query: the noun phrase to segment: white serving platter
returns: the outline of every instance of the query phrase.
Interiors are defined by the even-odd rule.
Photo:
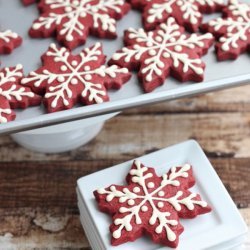
[[[103,104],[88,106],[79,106],[71,110],[48,114],[44,111],[43,107],[33,107],[26,110],[18,110],[16,121],[0,125],[0,134],[17,132],[77,120],[96,116],[123,110],[128,108],[186,97],[240,85],[250,83],[250,57],[248,53],[240,56],[238,60],[234,61],[217,62],[214,52],[214,48],[211,48],[208,54],[202,58],[207,66],[205,74],[205,81],[202,83],[181,83],[172,78],[168,78],[163,86],[159,87],[153,92],[148,94],[144,94],[135,74],[129,82],[119,91],[109,92],[111,101]],[[19,34],[23,37],[24,41],[22,46],[14,51],[13,54],[6,56],[0,56],[2,67],[15,65],[19,63],[23,64],[25,73],[37,69],[41,64],[40,57],[47,49],[51,42],[55,42],[54,38],[46,39],[33,39],[28,36],[28,30],[32,23],[38,16],[38,12],[35,4],[26,8],[22,6],[19,0],[0,0],[0,26],[2,30],[11,29]],[[123,31],[130,27],[141,27],[141,16],[139,12],[135,11],[131,11],[128,15],[118,22],[118,39],[114,40],[108,40],[89,37],[85,46],[90,46],[100,40],[103,44],[105,53],[109,59],[115,51],[123,46]],[[219,15],[215,14],[204,17],[206,21]],[[84,46],[82,46],[73,51],[73,53],[79,52]],[[245,0],[245,2],[250,2],[250,0]]]
[[[138,158],[144,165],[154,167],[159,176],[166,172],[173,166],[188,163],[192,165],[194,174],[196,181],[196,185],[191,190],[200,194],[202,198],[208,202],[213,209],[211,213],[199,216],[194,219],[189,220],[181,219],[181,223],[185,229],[181,235],[178,250],[183,250],[190,249],[195,250],[208,249],[213,250],[236,249],[236,247],[243,243],[245,235],[247,231],[247,227],[235,205],[212,166],[197,142],[191,140],[164,149]],[[77,183],[78,203],[81,216],[81,221],[92,246],[96,250],[170,250],[171,248],[153,244],[148,238],[143,237],[131,243],[128,243],[115,247],[110,246],[110,240],[109,225],[112,223],[111,216],[99,211],[93,193],[96,189],[109,186],[113,184],[122,185],[126,185],[125,179],[133,161],[129,161],[79,179]]]

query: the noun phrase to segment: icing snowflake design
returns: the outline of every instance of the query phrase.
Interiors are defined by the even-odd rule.
[[[41,101],[41,97],[34,94],[30,89],[31,88],[24,87],[20,85],[20,81],[23,76],[22,65],[17,65],[16,67],[6,68],[0,69],[0,123],[5,123],[15,119],[15,114],[12,110],[12,108],[25,108],[31,105],[39,105]]]
[[[155,243],[160,243],[172,247],[177,247],[179,239],[179,235],[183,232],[183,228],[178,218],[193,218],[200,214],[206,213],[212,211],[206,202],[201,200],[201,197],[197,194],[192,193],[187,190],[195,184],[191,166],[188,164],[178,167],[174,167],[166,174],[161,177],[157,176],[154,169],[146,167],[137,160],[133,164],[131,169],[127,177],[128,186],[121,186],[113,185],[107,188],[101,188],[94,192],[101,211],[112,214],[114,223],[109,227],[112,234],[111,245],[118,245],[129,241],[133,241],[140,237],[145,233],[150,236]]]
[[[58,41],[62,42],[68,48],[72,49],[81,44],[84,44],[89,32],[100,37],[111,38],[116,38],[116,20],[121,19],[123,15],[129,11],[129,5],[123,0],[50,0],[40,0],[39,7],[42,14],[34,23],[30,31],[30,35],[33,37],[45,37],[52,36],[56,31]]]
[[[154,29],[155,25],[165,22],[169,16],[174,17],[179,24],[185,27],[192,32],[197,31],[202,21],[202,13],[210,13],[221,10],[225,0],[130,0],[131,4],[135,7],[143,10],[143,21],[145,29]]]
[[[0,53],[3,54],[7,54],[11,53],[13,49],[21,45],[22,41],[21,37],[19,37],[17,33],[13,32],[10,30],[5,30],[7,31],[0,32]]]
[[[30,73],[27,77],[22,79],[22,84],[30,86],[35,93],[42,93],[46,92],[44,99],[45,105],[49,112],[53,112],[72,108],[78,100],[87,105],[94,104],[99,104],[109,100],[106,90],[112,88],[117,89],[121,88],[122,84],[129,80],[131,75],[126,68],[120,68],[115,65],[110,67],[103,65],[105,61],[105,56],[103,53],[101,43],[97,43],[93,46],[85,49],[78,55],[73,55],[65,48],[58,48],[55,44],[51,44],[48,51],[42,56],[42,60],[44,66],[35,71]]]
[[[216,49],[218,54],[218,59],[222,60],[231,59],[235,59],[242,53],[246,51],[250,51],[250,5],[245,3],[241,3],[237,0],[230,0],[228,6],[223,11],[223,18],[219,18],[212,20],[207,24],[203,25],[203,29],[208,30],[212,33],[219,37],[219,40],[216,45]]]
[[[213,42],[213,36],[209,33],[203,35],[193,34],[192,35],[184,34],[184,29],[177,24],[174,19],[170,17],[166,24],[162,24],[154,31],[146,32],[142,29],[136,30],[132,28],[126,31],[124,41],[127,46],[116,52],[111,59],[110,64],[116,64],[120,66],[124,66],[130,69],[137,69],[140,64],[139,78],[142,82],[145,91],[149,92],[158,86],[163,84],[166,77],[171,74],[181,81],[193,80],[198,82],[203,80],[203,76],[205,65],[201,60],[200,57],[205,54]]]

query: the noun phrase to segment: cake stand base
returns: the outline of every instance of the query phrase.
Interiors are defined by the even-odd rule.
[[[11,135],[12,139],[19,144],[25,148],[34,151],[44,153],[60,153],[72,150],[86,144],[96,137],[101,130],[105,121],[118,114],[119,113],[111,113],[113,114],[104,115],[92,118],[71,122],[33,130],[23,132]]]

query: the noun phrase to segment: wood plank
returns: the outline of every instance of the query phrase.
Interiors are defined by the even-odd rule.
[[[55,154],[47,155],[31,152],[20,147],[8,137],[1,137],[0,144],[0,158],[2,162],[36,161],[37,162],[46,160],[51,162],[62,161],[88,160],[103,159],[110,160],[114,159],[121,160],[129,158],[133,158],[151,151],[161,148],[192,138],[196,139],[210,156],[217,157],[225,157],[246,158],[250,157],[250,132],[249,128],[250,122],[250,112],[241,113],[231,112],[226,113],[196,114],[161,114],[136,116],[138,115],[126,116],[124,115],[115,117],[106,123],[104,128],[98,136],[89,144],[71,152],[60,154]]]
[[[1,223],[0,232],[0,249],[9,250],[60,250],[90,250],[89,244],[81,226],[79,220],[79,216],[77,211],[73,210],[57,208],[44,209],[38,208],[22,208],[18,209],[0,209],[0,216]],[[240,212],[250,228],[250,208],[245,209],[241,209]],[[244,249],[249,249],[250,243],[250,237],[248,237]]]
[[[77,179],[83,176],[104,168],[109,167],[120,162],[120,160],[97,160],[95,161],[75,161],[70,163],[66,162],[45,162],[37,163],[33,162],[15,163],[2,163],[0,170],[0,200],[1,208],[33,207],[38,206],[43,208],[56,206],[76,209],[76,198],[75,189]],[[250,205],[250,173],[249,168],[250,162],[250,158],[244,159],[221,158],[219,159],[213,158],[212,161],[215,168],[238,207],[245,208]],[[121,161],[131,159],[130,154]]]

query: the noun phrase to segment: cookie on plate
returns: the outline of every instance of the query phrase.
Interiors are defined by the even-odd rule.
[[[178,246],[179,236],[184,229],[180,222],[179,218],[190,219],[198,215],[210,212],[212,208],[204,201],[202,201],[200,195],[188,191],[195,183],[191,165],[187,164],[181,166],[173,167],[165,174],[161,177],[157,176],[154,168],[146,167],[136,159],[133,164],[131,169],[126,179],[128,185],[124,186],[116,185],[112,185],[106,188],[101,188],[93,192],[98,203],[99,209],[103,212],[108,213],[112,216],[113,222],[110,227],[112,245],[119,245],[127,242],[134,241],[144,235],[149,235],[153,242],[165,245],[174,248]]]
[[[40,17],[34,22],[29,32],[30,36],[35,38],[44,37],[49,37],[55,34],[58,41],[62,43],[66,48],[73,49],[79,45],[84,44],[90,32],[90,34],[103,38],[116,38],[116,20],[120,19],[130,10],[130,5],[124,0],[91,0],[93,1],[85,0],[55,0],[51,1],[45,0],[41,0],[38,5],[41,13]]]
[[[178,23],[178,24],[183,26],[188,30],[193,32],[197,31],[202,21],[202,13],[210,13],[215,12],[221,10],[224,5],[224,0],[129,0],[133,7],[139,9],[143,11],[143,24],[146,30],[150,30],[155,28],[155,26],[166,21],[170,16],[174,17]]]
[[[72,108],[76,103],[80,102],[86,105],[103,103],[109,100],[107,89],[117,89],[121,88],[123,84],[129,80],[131,76],[127,68],[121,68],[115,65],[109,67],[105,66],[105,60],[106,56],[103,53],[102,46],[100,43],[96,43],[95,45],[89,48],[85,48],[80,54],[76,55],[71,54],[69,50],[63,47],[59,49],[55,44],[51,44],[47,52],[42,57],[43,66],[37,70],[30,73],[27,77],[22,79],[22,84],[30,87],[36,93],[41,94],[45,93],[44,102],[48,112],[53,112]]]
[[[202,30],[211,32],[219,39],[215,46],[218,60],[236,59],[239,55],[245,52],[250,52],[250,5],[242,2],[242,3],[237,0],[230,0],[227,7],[223,9],[223,17],[216,18],[205,24],[201,28]]]
[[[203,35],[195,34],[184,34],[184,28],[177,24],[174,18],[170,17],[165,23],[160,25],[156,30],[147,32],[143,29],[136,30],[132,28],[128,29],[125,33],[124,39],[125,47],[115,53],[109,62],[110,65],[116,64],[122,67],[126,67],[130,70],[135,70],[139,69],[138,77],[143,86],[145,92],[151,92],[157,87],[163,84],[166,78],[171,75],[181,81],[188,81],[190,80],[198,82],[203,81],[205,64],[200,58],[202,55],[206,54],[214,39],[212,34],[208,33]]]
[[[21,108],[25,108],[29,106],[33,106],[41,104],[41,97],[35,94],[28,87],[20,86],[20,82],[23,76],[22,64],[15,67],[7,67],[0,70],[0,123],[5,123],[14,120],[16,116],[12,109]]]
[[[16,33],[10,30],[5,30],[7,31],[0,32],[0,54],[10,54],[16,47],[20,46],[22,42],[22,38]]]

